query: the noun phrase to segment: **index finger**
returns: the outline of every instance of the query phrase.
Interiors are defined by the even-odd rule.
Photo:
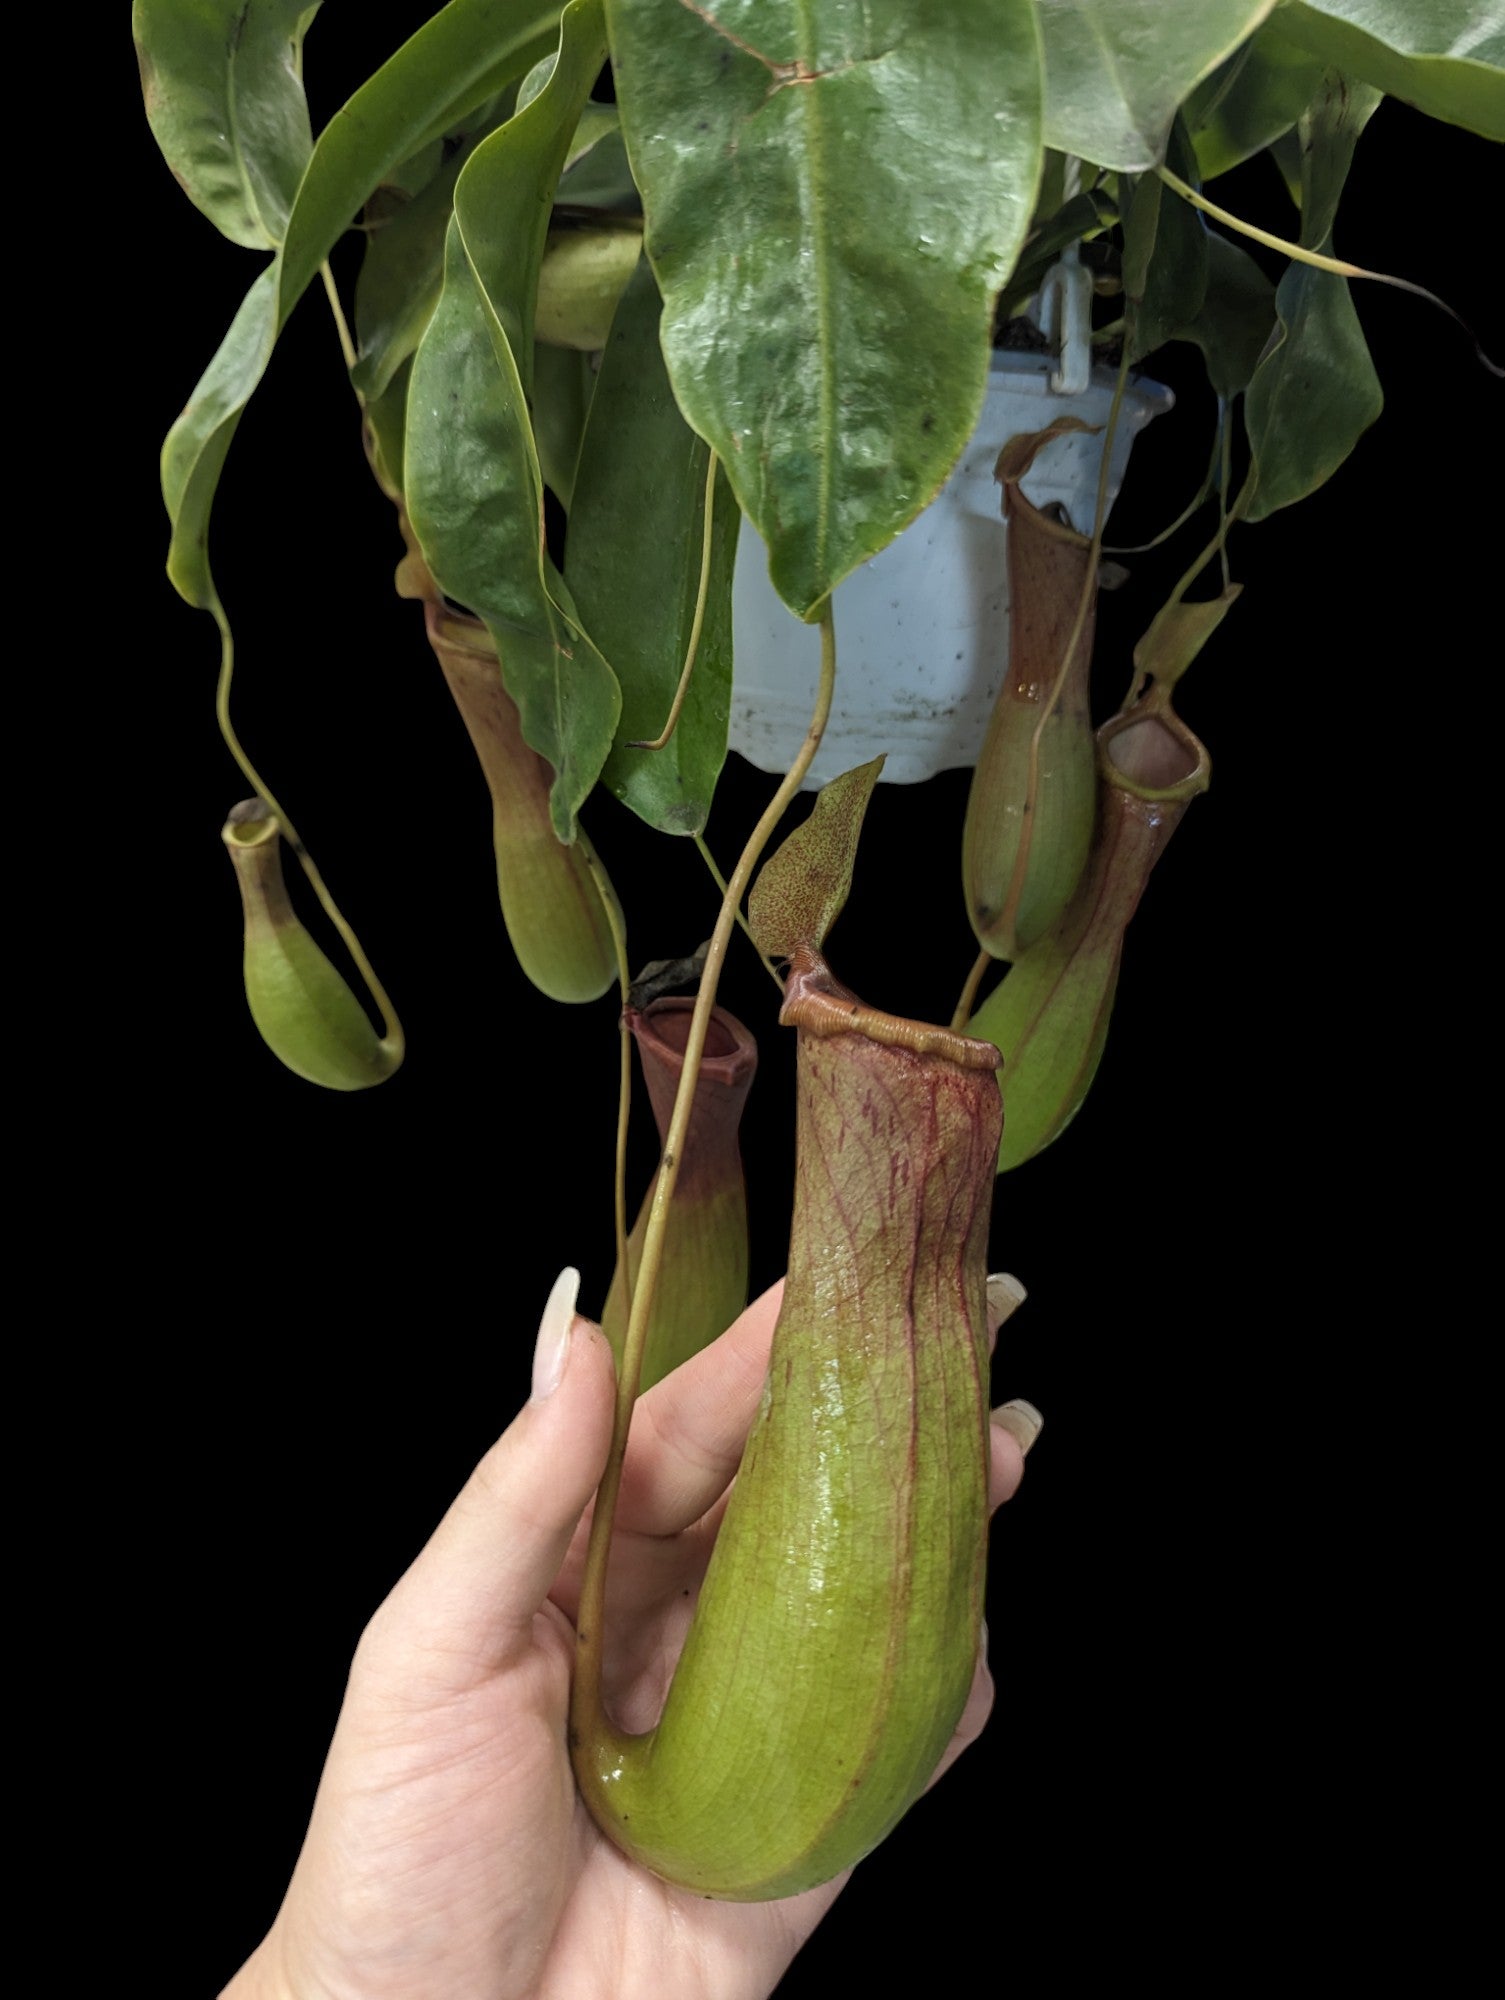
[[[617,1514],[618,1525],[627,1532],[665,1537],[680,1533],[702,1517],[723,1494],[737,1470],[766,1379],[771,1342],[783,1295],[782,1279],[749,1306],[723,1335],[648,1391],[636,1406],[625,1461]],[[1025,1296],[1022,1284],[1007,1274],[993,1274],[987,1284],[987,1319],[990,1341]]]
[[[636,1405],[625,1458],[617,1512],[617,1524],[626,1531],[651,1536],[672,1536],[691,1526],[718,1500],[737,1470],[767,1374],[770,1346],[785,1287],[782,1278],[748,1307],[725,1333],[650,1389]]]

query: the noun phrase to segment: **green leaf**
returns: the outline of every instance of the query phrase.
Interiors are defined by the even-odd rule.
[[[1208,233],[1200,213],[1152,174],[1140,177],[1124,220],[1123,282],[1129,323],[1130,360],[1138,360],[1172,338],[1177,328],[1199,312],[1206,292],[1208,272]],[[1196,186],[1196,162],[1183,129],[1173,132],[1169,159],[1173,170]]]
[[[663,349],[680,409],[722,459],[740,504],[768,544],[773,585],[795,612],[808,617],[845,575],[892,540],[936,494],[977,422],[989,367],[991,304],[1023,243],[1040,169],[1038,40],[1031,0],[955,0],[919,9],[909,1],[725,0],[722,7],[607,0],[617,98],[635,179],[644,196],[648,249],[664,297]]]
[[[509,115],[504,97],[487,120],[465,138],[422,189],[370,234],[355,291],[355,329],[359,356],[351,378],[359,394],[368,400],[380,397],[399,368],[415,351],[435,305],[442,280],[445,238],[457,179],[479,142]]]
[[[1193,92],[1183,109],[1202,180],[1211,180],[1267,147],[1294,126],[1319,86],[1325,64],[1282,31],[1283,13],[1277,12],[1234,55]]]
[[[588,354],[535,341],[534,354],[533,429],[542,478],[567,510],[572,507],[575,478],[584,430],[596,381]]]
[[[1383,408],[1383,394],[1344,278],[1293,263],[1275,294],[1281,333],[1252,378],[1246,395],[1246,421],[1257,482],[1244,517],[1254,522],[1309,495],[1336,471]]]
[[[1308,495],[1330,477],[1383,409],[1383,395],[1345,278],[1292,262],[1275,292],[1278,330],[1254,372],[1245,397],[1245,419],[1251,448],[1253,492],[1244,517],[1253,522]],[[1358,138],[1381,98],[1378,91],[1329,71],[1316,99],[1297,127],[1302,145],[1302,245],[1325,252],[1331,250],[1333,221]]]
[[[1226,401],[1246,388],[1276,325],[1275,287],[1248,253],[1215,232],[1207,233],[1207,281],[1202,303],[1196,314],[1170,336],[1200,346],[1213,390]]]
[[[1041,205],[1019,260],[1000,294],[996,311],[1000,320],[1008,318],[1035,297],[1047,272],[1068,245],[1089,239],[1119,219],[1115,208],[1102,189],[1078,194],[1048,212]]]
[[[1037,0],[1045,54],[1045,144],[1109,168],[1143,173],[1161,162],[1174,114],[1193,88],[1231,54],[1273,10],[1274,0],[1111,0]]]
[[[380,394],[366,402],[364,412],[366,424],[377,461],[374,470],[385,491],[401,495],[404,478],[404,440],[411,365],[411,357],[400,365]]]
[[[249,248],[274,248],[281,242],[311,147],[309,116],[301,78],[301,45],[320,0],[133,0],[133,27],[148,122],[167,163],[190,199],[230,240]]]
[[[230,330],[164,445],[162,477],[173,532],[166,569],[176,588],[190,603],[220,612],[206,548],[214,491],[240,415],[263,375],[281,328],[329,252],[372,191],[388,173],[524,72],[537,57],[558,16],[547,0],[452,0],[353,95],[320,136],[299,187],[280,254],[252,286]]]
[[[658,737],[671,708],[694,623],[703,547],[705,489],[711,450],[685,423],[672,396],[659,345],[660,300],[650,268],[641,263],[617,310],[599,373],[579,463],[568,535],[566,573],[585,623],[616,667],[623,693],[616,741],[602,776],[609,789],[650,824],[667,833],[694,834],[703,830],[726,752],[732,672],[732,578],[740,516],[728,482],[718,474],[705,614],[689,688],[674,734],[661,750],[631,748],[631,744]]]
[[[558,189],[557,204],[572,210],[604,211],[614,213],[641,213],[641,204],[628,162],[625,143],[619,128],[602,133],[590,147],[567,165]],[[602,110],[607,107],[591,106],[590,110]]]
[[[405,452],[405,489],[411,521],[431,571],[445,593],[483,618],[495,641],[506,686],[518,708],[525,741],[554,767],[549,811],[559,840],[574,840],[578,808],[600,775],[621,707],[615,675],[581,626],[569,592],[546,552],[543,516],[543,483],[528,411],[535,295],[555,185],[582,107],[606,54],[600,0],[573,0],[563,14],[559,58],[539,95],[479,147],[459,179],[447,240],[443,289],[414,361]]]
[[[759,949],[772,958],[789,958],[802,947],[819,951],[847,900],[863,819],[885,760],[883,756],[840,775],[820,790],[810,817],[794,830],[762,868],[748,900],[749,929]]]
[[[1470,129],[1496,141],[1505,140],[1505,18],[1498,6],[1482,0],[1290,0],[1280,15],[1283,31],[1322,60],[1413,105],[1426,115]]]

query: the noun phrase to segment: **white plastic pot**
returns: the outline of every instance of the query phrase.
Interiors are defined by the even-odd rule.
[[[805,783],[808,790],[886,751],[885,782],[914,782],[976,761],[1007,663],[1009,607],[1004,527],[993,469],[1002,445],[1013,435],[1041,430],[1062,415],[1076,416],[1099,431],[1067,434],[1043,449],[1022,486],[1037,507],[1059,500],[1075,528],[1090,534],[1114,374],[1095,369],[1081,394],[1064,394],[1051,387],[1056,364],[1048,354],[995,352],[981,422],[939,497],[892,544],[837,587],[833,601],[838,647],[837,685],[830,725]],[[794,618],[769,583],[766,546],[745,519],[739,540],[733,591],[734,677],[730,723],[730,745],[760,769],[782,775],[798,752],[813,708],[819,665],[819,630]],[[1174,401],[1168,388],[1142,379],[1126,388],[1110,464],[1109,501],[1117,495],[1136,433]]]

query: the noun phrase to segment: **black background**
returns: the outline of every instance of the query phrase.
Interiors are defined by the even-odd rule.
[[[812,1996],[860,1966],[928,1967],[943,1991],[971,1983],[974,1946],[1000,1976],[1022,1959],[1069,1977],[1108,1956],[1191,1970],[1188,1905],[1236,1963],[1300,1901],[1289,1861],[1369,1772],[1335,1661],[1368,1618],[1369,1524],[1404,1558],[1411,1418],[1376,1431],[1372,1398],[1409,1393],[1420,1352],[1403,1321],[1448,1246],[1448,1119],[1478,1076],[1471,995],[1490,766],[1494,510],[1481,489],[1499,445],[1499,392],[1458,329],[1418,300],[1370,286],[1358,298],[1390,407],[1332,484],[1308,503],[1234,539],[1245,595],[1186,683],[1182,709],[1212,749],[1214,788],[1192,808],[1134,922],[1108,1055],[1087,1108],[1055,1148],[999,1185],[993,1255],[1032,1295],[1004,1336],[994,1384],[1040,1404],[1048,1430],[995,1534],[989,1616],[1000,1699],[985,1741],[868,1864],[779,1990]],[[140,1584],[171,1764],[166,1780],[187,1992],[223,1982],[269,1922],[295,1855],[357,1633],[523,1395],[538,1312],[556,1270],[578,1262],[589,1309],[609,1280],[614,1008],[554,1008],[516,972],[495,906],[485,791],[412,607],[391,594],[395,522],[368,476],[331,326],[316,296],[295,317],[232,452],[213,527],[214,566],[239,639],[242,737],[290,808],[400,1008],[411,1052],[396,1080],[363,1096],[324,1094],[282,1072],[256,1039],[239,992],[239,910],[217,828],[243,788],[214,731],[215,633],[164,582],[154,452],[255,270],[175,190],[142,125],[127,125],[133,392],[111,415],[112,533],[135,666],[106,692],[105,779],[153,801],[109,915],[146,975],[118,1002],[112,1030],[133,1052],[113,1154],[120,1284],[162,1331],[123,1371],[150,1411],[152,1486]],[[956,885],[963,774],[879,792],[834,959],[851,985],[893,1010],[946,1019],[973,954]],[[1493,282],[1476,228],[1491,148],[1386,104],[1362,141],[1338,240],[1343,254],[1434,287],[1487,330]],[[791,1055],[766,978],[738,941],[722,989],[765,1050],[746,1130],[756,1282],[778,1275],[787,1225]],[[715,902],[695,856],[598,801],[586,818],[627,905],[634,961],[688,950],[710,931]],[[1200,478],[1211,413],[1185,349],[1155,366],[1184,396],[1140,443],[1111,539],[1137,541],[1178,510]],[[317,124],[428,9],[328,9],[306,61]],[[1180,563],[1147,558],[1099,617],[1102,702],[1117,702],[1133,642]],[[710,832],[728,862],[770,783],[732,759]],[[1290,215],[1268,169],[1226,182],[1232,204],[1280,229]],[[1288,1842],[1243,1831],[1273,1812]],[[652,1155],[638,1131],[634,1201]]]

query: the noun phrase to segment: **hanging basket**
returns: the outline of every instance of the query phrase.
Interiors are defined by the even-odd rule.
[[[1062,394],[1051,385],[1056,363],[1049,355],[1002,351],[994,354],[981,422],[941,493],[896,540],[837,587],[833,601],[841,662],[831,720],[805,786],[816,789],[846,770],[886,752],[884,781],[909,783],[976,762],[1007,664],[1009,609],[1004,530],[993,466],[1005,441],[1070,415],[1097,429],[1060,436],[1040,452],[1022,488],[1037,508],[1059,501],[1074,527],[1091,533],[1104,438],[1116,377],[1106,369],[1093,370],[1080,394]],[[729,744],[759,769],[780,774],[789,768],[804,738],[814,703],[819,665],[819,631],[794,619],[770,586],[766,547],[744,520],[737,556],[733,596],[735,665]],[[1174,401],[1168,388],[1142,379],[1126,387],[1114,441],[1108,493],[1110,506],[1121,485],[1134,437]]]

